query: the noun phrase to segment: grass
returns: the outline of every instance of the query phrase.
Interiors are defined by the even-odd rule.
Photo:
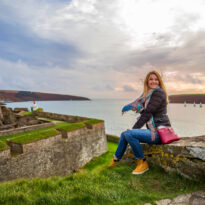
[[[59,134],[59,131],[55,130],[56,129],[61,129],[68,132],[81,128],[85,127],[86,126],[85,123],[91,124],[95,124],[101,122],[103,122],[103,120],[95,119],[89,119],[89,120],[82,122],[75,123],[63,122],[58,122],[57,121],[56,126],[52,126],[47,128],[43,128],[31,131],[29,131],[21,133],[14,134],[7,136],[1,137],[0,140],[1,144],[0,145],[0,150],[3,149],[7,148],[6,141],[8,139],[13,142],[24,144],[35,141],[45,138]],[[32,112],[25,112],[21,115],[23,116],[32,114]],[[43,118],[49,121],[53,121],[53,119]]]
[[[91,120],[83,121],[86,123],[91,125],[94,124],[100,123],[101,122],[105,122],[103,120],[95,119],[89,119]]]
[[[53,136],[60,134],[60,132],[53,128],[46,130],[26,135],[17,137],[10,139],[11,142],[14,142],[20,144],[25,144],[36,141],[47,138]]]
[[[29,111],[26,111],[22,113],[21,116],[25,116],[30,115],[33,113]]]
[[[58,122],[55,126],[47,127],[48,128],[43,128],[36,130],[24,132],[2,137],[0,138],[0,142],[3,142],[2,145],[6,146],[6,140],[8,139],[13,142],[21,144],[24,144],[42,139],[47,138],[50,136],[53,136],[59,134],[59,133],[60,132],[55,129],[60,129],[64,130],[68,132],[84,127],[85,127],[85,123],[83,122],[74,123],[62,122]],[[84,121],[89,124],[93,124],[101,122],[104,122],[101,120],[95,119],[91,119],[91,120]],[[1,150],[1,145],[0,148]]]
[[[72,205],[89,204],[94,205],[99,204],[126,205],[152,203],[157,200],[168,198],[173,198],[181,194],[188,193],[205,188],[205,184],[201,182],[195,182],[184,178],[175,173],[171,174],[167,174],[160,168],[156,166],[151,166],[149,171],[140,176],[131,175],[131,172],[136,166],[120,162],[118,166],[112,168],[108,167],[109,162],[116,150],[117,144],[109,142],[108,145],[108,152],[99,157],[94,159],[76,173],[70,175],[65,177],[52,177],[45,179],[36,178],[31,180],[21,179],[3,183],[0,184],[0,204],[11,205],[19,204],[38,205],[62,205],[67,204]]]
[[[0,151],[4,150],[9,148],[4,142],[0,141]]]
[[[47,138],[50,136],[53,136],[59,134],[59,131],[55,130],[56,129],[60,129],[64,130],[68,132],[84,127],[85,127],[85,122],[89,124],[95,124],[101,122],[103,122],[103,120],[93,119],[91,119],[83,122],[74,123],[62,122],[55,123],[57,125],[46,128],[43,128],[36,130],[24,132],[2,137],[0,139],[1,144],[0,145],[0,151],[1,149],[1,145],[2,143],[2,149],[4,149],[3,147],[7,147],[6,144],[6,140],[8,139],[13,142],[21,144],[24,144],[42,139]],[[28,114],[32,112],[26,112],[27,114],[25,115],[30,115]],[[52,119],[48,119],[51,121],[52,121]]]
[[[79,123],[74,123],[72,124],[59,127],[61,129],[68,132],[81,128],[86,126],[85,125],[83,122],[77,122]]]
[[[38,129],[39,130],[34,130],[21,133],[19,133],[7,136],[1,137],[0,138],[0,142],[6,143],[6,140],[9,139],[14,139],[21,138],[21,141],[24,137],[26,141],[26,138],[29,136],[36,136],[37,139],[39,134],[40,136],[42,133],[46,135],[48,134],[46,133],[50,131],[49,130],[63,127],[71,124],[72,123],[64,122],[58,122],[60,123],[56,123],[56,125],[50,127]]]

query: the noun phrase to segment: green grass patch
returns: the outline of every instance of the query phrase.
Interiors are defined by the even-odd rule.
[[[9,139],[11,139],[19,137],[23,137],[25,138],[30,135],[38,135],[40,133],[45,131],[46,132],[50,130],[50,129],[54,129],[55,127],[55,129],[60,128],[64,126],[70,125],[72,123],[62,122],[58,122],[60,123],[56,123],[56,125],[49,127],[43,128],[37,129],[39,130],[34,130],[21,133],[19,133],[7,136],[1,137],[0,138],[0,142],[4,142],[2,143],[6,144],[6,140]]]
[[[37,112],[43,112],[43,108],[38,108],[34,111]]]
[[[21,144],[24,144],[42,139],[59,134],[60,132],[57,130],[55,129],[60,129],[64,130],[68,132],[74,130],[84,127],[85,127],[85,124],[81,122],[79,123],[57,122],[56,125],[49,127],[31,131],[20,133],[15,134],[7,136],[1,137],[0,140],[2,142],[6,145],[6,140],[9,139],[13,142]]]
[[[27,116],[32,114],[32,112],[28,111],[26,111],[22,113],[21,116]]]
[[[65,204],[74,205],[88,204],[91,205],[102,205],[106,204],[115,205],[126,205],[152,203],[157,200],[168,198],[173,198],[179,195],[201,190],[205,188],[205,184],[201,182],[196,182],[186,179],[175,173],[169,174],[159,167],[155,166],[150,166],[150,170],[142,175],[137,176],[130,174],[135,167],[135,164],[129,164],[121,162],[115,167],[107,167],[117,147],[117,143],[108,142],[108,149],[109,151],[101,156],[94,159],[76,173],[70,175],[65,177],[52,177],[45,179],[36,178],[31,180],[22,179],[6,182],[0,184],[0,204],[10,205],[11,204],[26,204],[31,205],[35,204],[44,205],[67,205]]]
[[[9,148],[6,143],[5,143],[1,141],[0,142],[0,151],[4,150]]]
[[[17,137],[11,139],[10,141],[13,142],[20,144],[25,144],[36,141],[43,139],[60,134],[60,132],[53,128],[46,130],[26,135]]]
[[[81,128],[85,127],[85,124],[82,122],[78,122],[80,123],[75,123],[63,126],[63,125],[59,127],[61,129],[68,132]]]
[[[103,120],[95,119],[92,119],[84,121],[85,123],[89,124],[93,125],[91,124],[95,124],[99,123],[104,122]]]

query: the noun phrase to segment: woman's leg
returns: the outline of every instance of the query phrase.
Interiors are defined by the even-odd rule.
[[[151,133],[152,132],[148,129],[131,129],[133,130],[128,130],[124,132],[124,136],[126,141],[130,144],[131,147],[133,152],[136,159],[143,159],[144,157],[143,151],[141,146],[140,143],[140,142],[152,144],[156,144],[160,143],[160,139],[156,131],[155,136],[156,134],[156,136],[155,140],[152,140]]]
[[[119,160],[121,159],[127,147],[128,142],[127,141],[125,137],[125,134],[123,134],[127,131],[121,133],[121,134],[119,143],[116,151],[114,157],[115,158]]]
[[[152,144],[157,144],[161,142],[157,133],[155,133],[156,137],[154,140],[152,140],[151,131],[146,129],[133,129],[125,132],[124,134],[127,141],[130,145],[133,151],[134,155],[137,160],[137,166],[135,170],[133,170],[132,174],[137,175],[142,174],[150,169],[149,168],[147,161],[144,157],[143,151],[141,146],[140,143],[141,142]]]

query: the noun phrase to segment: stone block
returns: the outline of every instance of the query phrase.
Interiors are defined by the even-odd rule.
[[[14,108],[14,112],[17,113],[22,112],[20,111],[24,111],[28,112],[28,108]]]
[[[157,201],[155,201],[155,204],[158,205],[204,205],[205,203],[205,191],[200,190],[200,191],[195,192],[188,194],[181,195],[176,197],[173,199],[165,199]]]
[[[22,154],[23,152],[23,146],[20,144],[12,142],[9,140],[6,141],[7,144],[10,148],[11,154]]]
[[[5,161],[3,160],[8,160],[10,157],[10,150],[8,146],[8,149],[1,150],[0,153],[0,162]]]

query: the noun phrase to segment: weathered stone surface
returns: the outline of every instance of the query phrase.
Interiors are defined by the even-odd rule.
[[[170,204],[171,200],[169,199],[162,199],[164,200],[156,201],[156,205],[166,205]]]
[[[31,115],[26,115],[28,116],[17,116],[17,126],[20,127],[31,125],[34,125],[42,123],[39,121],[41,120],[38,120],[35,116]]]
[[[170,204],[174,204],[172,205],[179,204],[189,204],[189,201],[191,197],[191,194],[184,194],[186,195],[181,195],[173,199]]]
[[[205,189],[203,192],[202,190],[197,192],[192,193],[192,196],[190,198],[189,203],[193,205],[204,205],[205,203]]]
[[[14,108],[14,112],[17,113],[23,111],[27,111],[28,113],[28,108]]]
[[[37,119],[35,115],[31,115],[23,116],[20,115],[21,112],[28,111],[28,109],[26,108],[15,108],[14,111],[12,109],[5,106],[0,105],[0,130],[5,130],[18,127],[23,127],[25,126],[38,124],[42,123],[42,121]],[[18,113],[18,114],[15,113],[19,112]]]
[[[17,123],[13,123],[11,124],[3,125],[3,123],[0,127],[0,130],[6,130],[10,129],[15,128],[16,124]]]
[[[165,170],[170,171],[176,171],[185,177],[190,178],[196,180],[201,180],[205,181],[205,136],[201,136],[197,137],[183,138],[179,141],[164,145],[159,145],[141,144],[145,155],[149,162],[150,163],[157,164],[164,168]],[[123,159],[131,162],[134,158],[132,151],[130,147],[128,147]]]
[[[1,161],[6,160],[8,160],[10,157],[10,149],[9,148],[1,151],[0,152],[0,159]]]
[[[0,105],[0,120],[2,121],[3,120],[3,116],[1,104]]]
[[[16,119],[15,115],[13,114],[15,113],[13,113],[11,108],[7,108],[6,106],[1,106],[2,116],[3,114],[3,119],[2,120],[3,124],[10,124],[15,123]]]
[[[194,157],[202,160],[205,161],[205,152],[203,147],[187,147],[187,150],[189,150],[190,154]]]
[[[171,200],[172,199],[166,199],[160,200],[155,202],[156,205],[204,205],[205,203],[205,190],[201,190],[201,191],[194,192],[190,194],[186,194],[178,196],[175,198]]]
[[[105,132],[104,123],[102,123],[96,127],[92,129],[88,129],[85,127],[67,133],[67,138],[60,135],[55,136],[40,140],[36,142],[29,143],[22,146],[22,154],[15,156],[8,154],[6,159],[0,158],[0,181],[3,181],[20,178],[44,177],[48,177],[54,175],[63,176],[68,174],[74,172],[84,165],[92,159],[106,152],[107,152],[107,142]]]

